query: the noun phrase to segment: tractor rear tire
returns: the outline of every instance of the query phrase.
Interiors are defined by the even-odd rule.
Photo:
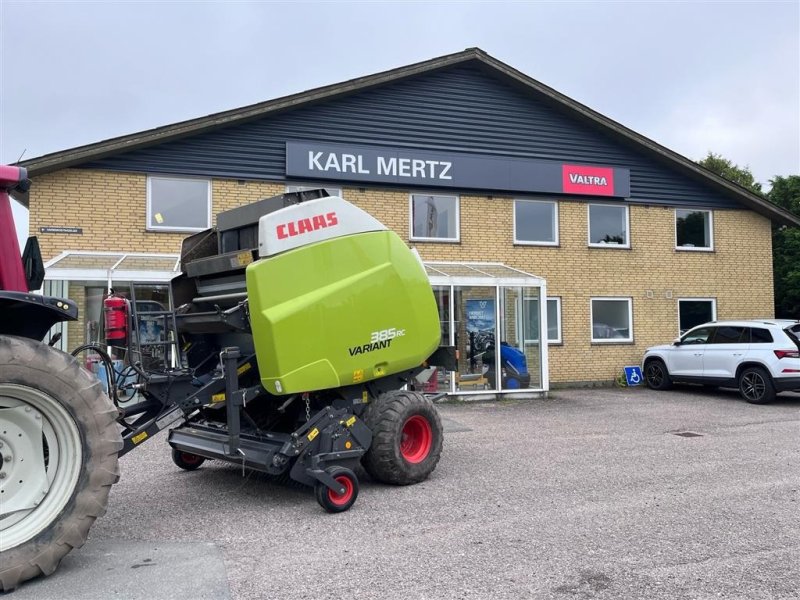
[[[119,480],[118,455],[122,442],[116,420],[117,410],[105,394],[101,384],[72,357],[35,340],[0,335],[0,475],[0,494],[0,591],[12,590],[22,582],[40,575],[51,575],[68,552],[83,545],[93,522],[105,513],[111,486]]]
[[[437,409],[430,399],[418,392],[408,391],[390,391],[382,395],[368,406],[363,420],[373,433],[372,445],[362,459],[362,464],[369,475],[378,481],[398,485],[414,484],[425,480],[435,468],[440,458],[443,444],[443,428]]]

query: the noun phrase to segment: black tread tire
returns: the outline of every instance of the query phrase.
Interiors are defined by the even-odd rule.
[[[644,372],[644,376],[647,387],[654,390],[660,391],[669,390],[672,386],[672,382],[667,369],[666,365],[662,359],[654,358],[649,360],[645,363]],[[651,369],[660,369],[662,374],[660,379],[651,376]]]
[[[21,385],[41,391],[60,404],[74,418],[83,448],[78,478],[66,505],[56,518],[33,538],[3,552],[0,558],[0,591],[14,590],[20,583],[37,576],[53,574],[64,556],[74,548],[81,547],[87,539],[89,530],[94,521],[105,513],[111,486],[119,480],[118,453],[123,446],[116,420],[118,411],[103,391],[102,385],[71,356],[34,340],[10,336],[0,336],[0,382]]]
[[[345,503],[336,503],[330,497],[329,488],[323,484],[319,482],[315,484],[315,497],[317,501],[327,512],[334,513],[339,513],[349,510],[355,502],[358,496],[359,490],[359,484],[358,479],[354,472],[346,467],[334,466],[325,470],[335,479],[342,477],[349,479],[352,490],[352,494]]]
[[[748,403],[760,405],[771,403],[776,397],[776,391],[771,377],[767,371],[760,367],[747,367],[739,375],[738,382],[738,386],[740,394]],[[764,385],[764,393],[758,398],[748,396],[743,389],[745,376],[749,374],[762,378]]]
[[[189,471],[193,471],[201,467],[206,459],[201,456],[187,452],[180,451],[174,448],[173,447],[171,456],[175,465],[184,470]],[[194,457],[191,459],[188,457]]]
[[[398,485],[408,485],[424,481],[435,468],[440,458],[443,445],[443,428],[437,409],[431,400],[419,392],[398,390],[385,393],[369,405],[364,415],[364,421],[371,430],[373,435],[372,445],[362,459],[362,463],[369,476],[380,482]],[[400,446],[402,427],[409,418],[416,415],[426,418],[431,427],[433,437],[430,451],[424,460],[415,464],[410,463],[403,458],[400,451]]]

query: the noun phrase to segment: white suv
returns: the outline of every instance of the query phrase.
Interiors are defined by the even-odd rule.
[[[759,320],[709,322],[693,328],[669,345],[656,346],[646,350],[643,360],[643,370],[647,386],[660,391],[669,388],[672,383],[696,383],[714,386],[737,387],[745,400],[755,404],[764,404],[774,400],[776,393],[782,391],[800,391],[800,321],[767,319]]]

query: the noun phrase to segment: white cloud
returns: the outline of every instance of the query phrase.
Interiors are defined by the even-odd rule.
[[[775,41],[775,46],[768,51],[771,55],[785,60],[769,62],[757,55],[737,64],[728,64],[708,76],[704,81],[673,98],[674,104],[661,120],[651,124],[648,134],[657,141],[692,159],[701,159],[710,151],[723,156],[740,166],[748,166],[758,181],[765,183],[776,175],[800,175],[800,50],[797,38]]]

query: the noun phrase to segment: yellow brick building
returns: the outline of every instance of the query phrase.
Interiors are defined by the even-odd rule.
[[[95,339],[100,303],[108,281],[81,278],[81,269],[95,273],[112,268],[144,276],[148,301],[169,302],[164,276],[187,234],[213,225],[220,212],[302,186],[333,188],[350,202],[372,214],[418,250],[423,260],[459,263],[499,263],[534,275],[547,283],[547,373],[530,384],[537,389],[553,384],[608,382],[619,376],[622,366],[638,364],[646,347],[674,339],[681,330],[707,319],[768,317],[773,314],[771,223],[798,224],[793,216],[473,48],[460,53],[293,96],[27,160],[32,187],[24,201],[29,207],[31,233],[38,235],[45,261],[66,277],[50,278],[48,291],[69,295],[88,316],[68,326],[66,338],[70,347]],[[538,343],[523,340],[540,335],[518,329],[495,332],[524,349],[531,362],[538,361]],[[500,300],[503,315],[522,310],[522,293]],[[159,279],[146,278],[149,271],[162,273]],[[463,322],[459,344],[465,349]],[[460,370],[469,370],[463,355]]]

